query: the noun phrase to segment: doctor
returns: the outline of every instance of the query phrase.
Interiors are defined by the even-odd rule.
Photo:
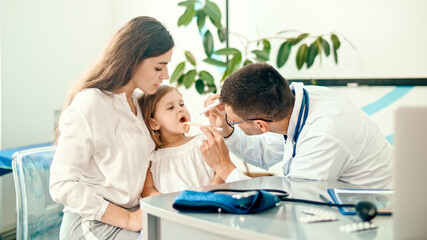
[[[392,180],[392,149],[373,120],[358,107],[348,99],[325,87],[313,86],[305,86],[301,83],[293,83],[289,86],[288,82],[270,65],[262,63],[248,65],[228,77],[222,88],[220,96],[214,95],[206,99],[205,106],[220,98],[221,104],[206,113],[211,125],[223,128],[220,133],[211,127],[201,127],[207,138],[200,147],[206,162],[227,182],[248,179],[245,175],[237,169],[230,159],[227,147],[250,164],[266,169],[280,162],[285,176],[292,178],[315,180],[339,181],[369,188],[390,188]]]

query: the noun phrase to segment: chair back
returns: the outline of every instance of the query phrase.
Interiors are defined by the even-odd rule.
[[[16,152],[12,158],[12,166],[15,185],[17,206],[17,239],[59,239],[59,231],[63,214],[63,205],[52,200],[49,191],[50,167],[52,162],[55,148],[51,146],[30,149]]]

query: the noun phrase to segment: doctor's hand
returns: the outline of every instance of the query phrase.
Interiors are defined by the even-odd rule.
[[[208,117],[210,124],[223,129],[220,132],[223,137],[227,137],[230,136],[233,131],[233,127],[232,129],[226,122],[225,117],[225,107],[222,103],[215,107],[214,107],[205,113],[205,116]],[[208,96],[204,102],[204,107],[208,106],[214,102],[218,99],[219,99],[219,94],[214,94],[216,95],[212,95]]]
[[[208,139],[203,140],[202,144],[200,148],[202,155],[206,163],[212,168],[213,168],[217,175],[225,181],[230,173],[237,167],[232,163],[229,155],[229,151],[221,134],[211,126],[205,126],[200,129]]]

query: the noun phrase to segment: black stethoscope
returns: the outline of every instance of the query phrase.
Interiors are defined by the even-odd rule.
[[[307,116],[308,118],[309,106],[309,96],[306,90],[303,87],[303,97],[300,110],[299,113],[297,123],[295,127],[295,130],[292,141],[293,141],[293,149],[292,158],[294,158],[296,154],[296,147],[299,136],[306,122]],[[283,139],[287,140],[287,136],[285,134]],[[295,93],[295,90],[292,90],[293,93]]]
[[[366,201],[362,201],[355,204],[339,204],[327,202],[321,202],[310,200],[303,199],[289,198],[289,193],[283,190],[271,189],[213,189],[208,192],[223,192],[248,193],[248,195],[242,197],[250,199],[251,195],[253,195],[258,191],[262,190],[273,194],[278,197],[280,201],[291,202],[303,203],[317,205],[333,207],[344,207],[355,208],[355,211],[362,221],[369,221],[373,219],[377,214],[377,210],[376,206],[372,202]]]

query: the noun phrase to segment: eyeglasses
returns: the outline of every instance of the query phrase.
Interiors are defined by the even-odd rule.
[[[234,128],[234,125],[239,124],[246,121],[250,121],[259,120],[267,122],[273,122],[273,120],[271,120],[260,118],[253,118],[239,121],[235,122],[229,122],[227,113],[226,112],[225,117],[226,123],[232,128]]]

